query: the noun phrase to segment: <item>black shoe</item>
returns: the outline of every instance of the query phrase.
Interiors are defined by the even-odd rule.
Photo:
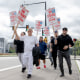
[[[64,77],[64,74],[61,74],[60,77]]]
[[[22,68],[22,72],[24,73],[26,69],[26,67],[24,68]]]
[[[69,72],[70,76],[72,74],[72,70],[70,68]]]
[[[31,78],[31,74],[29,74],[28,73],[27,78]]]

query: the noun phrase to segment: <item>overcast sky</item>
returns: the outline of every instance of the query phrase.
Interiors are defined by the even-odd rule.
[[[59,17],[60,17],[61,21],[61,27],[64,28],[62,27],[67,27],[69,30],[68,34],[69,33],[73,38],[80,38],[80,0],[46,0],[47,3],[47,9],[50,8],[55,7],[56,11],[56,16]],[[11,40],[11,37],[13,33],[12,28],[10,28],[10,23],[9,12],[13,11],[17,11],[18,12],[20,5],[25,3],[25,4],[30,3],[40,2],[44,2],[45,0],[0,0],[0,37],[6,37],[6,39]],[[45,14],[44,8],[44,4],[40,4],[38,5],[26,6],[26,7],[30,12],[27,19],[26,20],[24,24],[24,27],[27,23],[28,24],[33,27],[35,26],[35,20],[39,20],[38,19],[43,21],[44,23],[45,18],[44,14]],[[18,29],[18,34],[21,34],[19,33],[26,30],[24,29]],[[61,30],[60,29],[59,34],[61,34]],[[34,35],[36,35],[36,33],[34,30]],[[52,34],[52,30],[50,30],[51,32],[51,36]],[[45,22],[43,25],[44,27]],[[39,34],[40,36],[40,33]]]

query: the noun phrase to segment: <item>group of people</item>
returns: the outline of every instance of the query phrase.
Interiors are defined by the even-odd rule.
[[[22,32],[21,35],[22,36],[18,36],[16,29],[14,28],[15,37],[14,42],[14,43],[16,46],[16,52],[19,57],[19,59],[22,65],[22,72],[24,73],[27,67],[27,78],[31,78],[32,76],[33,65],[36,65],[37,70],[38,69],[42,68],[40,66],[40,60],[44,60],[43,61],[44,66],[42,67],[46,68],[46,53],[48,48],[49,54],[49,58],[51,62],[51,65],[54,65],[54,69],[58,68],[57,67],[57,56],[58,54],[59,64],[59,65],[61,73],[60,77],[63,77],[64,75],[63,60],[63,56],[66,60],[68,65],[69,70],[69,74],[72,74],[71,63],[69,49],[71,47],[74,45],[71,37],[67,34],[68,30],[67,28],[63,28],[63,31],[61,35],[58,35],[58,31],[54,31],[54,38],[52,35],[49,43],[49,44],[44,42],[42,35],[39,39],[39,41],[36,39],[38,38],[32,35],[33,31],[30,27],[28,30],[28,36],[24,33],[26,32]]]

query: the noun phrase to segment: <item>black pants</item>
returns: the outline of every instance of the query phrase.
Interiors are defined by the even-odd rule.
[[[60,51],[58,52],[59,64],[60,70],[62,74],[64,74],[63,61],[63,57],[64,57],[67,63],[69,71],[70,69],[71,71],[71,63],[69,51],[64,52]]]
[[[57,66],[57,50],[56,52],[52,52],[53,61],[54,67],[55,69]]]
[[[33,65],[39,66],[39,56],[34,56],[33,59]]]

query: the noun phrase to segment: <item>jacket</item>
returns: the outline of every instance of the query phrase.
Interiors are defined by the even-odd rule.
[[[45,54],[45,52],[47,48],[47,47],[46,43],[42,41],[43,42],[39,42],[39,46],[41,53],[41,54]]]
[[[58,45],[58,50],[63,51],[68,51],[69,50],[69,47],[68,48],[68,49],[65,50],[63,49],[65,45],[69,45],[68,46],[70,45],[69,44],[73,46],[74,44],[71,37],[69,35],[65,35],[64,37],[64,35],[60,35],[57,39],[58,42],[57,47]]]
[[[33,56],[38,56],[40,53],[40,48],[36,46],[34,47],[33,48],[32,52]]]

